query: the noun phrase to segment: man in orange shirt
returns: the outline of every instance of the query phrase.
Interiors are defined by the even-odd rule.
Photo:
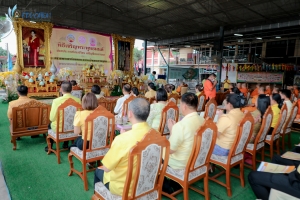
[[[242,83],[242,85],[240,89],[239,89],[242,94],[243,92],[244,97],[247,98],[248,90],[246,84],[247,83]]]
[[[253,90],[250,96],[251,97],[257,96],[258,95],[258,91],[260,87],[260,86],[259,82],[257,85],[256,83],[256,87],[255,90]]]
[[[272,93],[270,86],[271,85],[267,85],[266,88],[265,94],[270,96]]]
[[[210,74],[207,80],[205,81],[204,86],[204,90],[206,97],[206,99],[211,99],[216,97],[216,83],[217,85],[216,75],[214,74]]]

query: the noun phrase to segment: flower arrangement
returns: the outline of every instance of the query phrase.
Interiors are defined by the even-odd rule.
[[[66,67],[67,68],[63,68],[59,70],[59,74],[60,76],[65,77],[72,75],[72,70],[70,68]]]
[[[142,75],[141,78],[141,80],[146,81],[148,80],[148,75]]]
[[[167,83],[167,81],[163,79],[157,79],[156,82],[156,84],[161,84],[166,85]]]
[[[122,71],[120,70],[114,70],[113,72],[112,70],[111,76],[113,77],[118,76],[116,77],[120,78],[118,77],[123,78],[124,75]]]

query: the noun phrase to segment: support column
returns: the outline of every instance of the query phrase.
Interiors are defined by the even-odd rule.
[[[212,47],[210,47],[209,54],[210,59],[212,55]]]
[[[152,52],[152,60],[151,64],[152,66],[151,67],[151,71],[154,71],[154,60],[155,50],[153,47]]]
[[[266,50],[267,44],[265,41],[262,45],[262,52],[261,57],[262,59],[266,57]]]
[[[146,75],[147,63],[147,40],[144,40],[144,66],[143,67],[144,75]]]
[[[220,26],[220,30],[219,33],[220,37],[219,41],[220,47],[220,58],[219,69],[219,73],[216,74],[218,74],[217,78],[218,82],[217,86],[219,86],[215,89],[219,90],[222,84],[221,80],[222,74],[222,67],[223,53],[224,37],[224,27],[222,26]]]

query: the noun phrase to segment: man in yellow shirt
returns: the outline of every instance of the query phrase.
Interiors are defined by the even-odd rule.
[[[226,76],[226,79],[224,81],[224,91],[227,91],[229,89],[230,83],[230,79],[229,81],[228,76]]]
[[[126,132],[122,131],[120,135],[116,137],[113,141],[110,149],[102,160],[103,166],[99,167],[95,172],[94,181],[95,184],[101,181],[110,191],[113,194],[121,196],[123,191],[127,173],[128,170],[133,170],[134,175],[136,166],[135,164],[133,169],[128,169],[128,158],[130,149],[139,141],[141,140],[150,129],[150,128],[146,121],[150,111],[150,106],[149,102],[144,99],[140,98],[136,98],[129,103],[128,110],[128,118],[132,125],[132,130]],[[130,186],[129,194],[131,194],[132,188]]]
[[[71,98],[75,100],[76,102],[81,103],[80,99],[72,95],[71,94],[72,88],[72,84],[69,82],[63,82],[59,91],[64,95],[53,100],[51,109],[50,114],[50,118],[49,118],[51,122],[50,126],[53,131],[56,131],[57,125],[57,111],[58,107],[68,99]],[[65,141],[63,145],[63,148],[68,148],[68,141]],[[48,146],[46,146],[45,149],[46,152],[48,152]],[[51,148],[54,141],[50,140],[51,144]],[[61,121],[60,123],[62,123]]]
[[[171,135],[169,139],[170,145],[170,155],[168,165],[174,169],[184,169],[186,166],[192,150],[194,139],[195,134],[197,130],[204,122],[204,118],[199,116],[197,113],[198,97],[193,93],[186,93],[181,97],[180,111],[184,118],[180,121],[176,123],[174,120],[168,119],[168,126]]]

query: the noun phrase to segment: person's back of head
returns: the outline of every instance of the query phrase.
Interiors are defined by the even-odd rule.
[[[264,94],[262,94],[258,96],[257,101],[257,107],[256,105],[257,109],[261,112],[261,117],[264,117],[262,116],[266,113],[265,112],[270,105],[270,97]]]
[[[282,105],[282,100],[280,94],[275,94],[277,93],[271,95],[271,102],[273,105],[274,103],[278,104],[279,109],[281,109]],[[272,102],[273,100],[273,103]]]
[[[246,83],[242,83],[241,87],[243,88],[247,88],[247,87]]]
[[[71,93],[72,89],[72,84],[68,81],[64,81],[61,85],[61,89],[63,93]]]
[[[94,94],[99,95],[101,92],[101,88],[97,85],[93,85],[91,89],[91,92]]]
[[[71,80],[71,84],[72,86],[76,86],[77,84],[78,83],[74,80]]]
[[[265,94],[265,87],[261,86],[260,86],[258,90],[258,93],[261,94]]]
[[[153,71],[152,74],[155,75],[156,75],[156,71]]]
[[[181,98],[181,105],[182,103],[186,105],[187,105],[187,107],[191,110],[192,110],[196,111],[197,109],[198,101],[198,97],[193,93],[188,92],[188,93],[183,94]]]
[[[230,93],[235,94],[236,94],[240,95],[241,93],[241,91],[236,87],[234,87],[232,88]]]
[[[129,84],[125,84],[123,87],[123,93],[128,94],[131,92],[131,85]]]
[[[132,89],[132,93],[136,96],[140,95],[139,94],[138,88],[137,87],[133,87]]]
[[[198,84],[194,87],[200,92],[203,91],[203,87],[202,84]]]
[[[166,90],[162,88],[159,88],[156,92],[156,100],[157,102],[162,101],[167,101],[168,100],[168,96]]]
[[[172,90],[173,91],[175,91],[176,88],[175,85],[171,84]]]
[[[238,94],[232,93],[230,94],[228,94],[226,98],[227,103],[230,103],[231,104],[233,108],[240,108],[244,106],[245,106],[245,104],[246,102],[244,97]]]
[[[130,121],[133,120],[139,122],[145,122],[147,119],[149,115],[150,109],[150,103],[146,100],[142,98],[135,98],[129,103],[128,108],[128,117]]]
[[[17,89],[19,96],[27,96],[28,92],[28,87],[24,85],[21,85],[17,87]]]
[[[148,84],[148,87],[155,91],[156,89],[154,83],[152,83],[152,82]]]
[[[289,100],[291,97],[291,91],[286,89],[282,89],[282,91],[281,89],[279,93],[281,97],[281,98],[285,100]]]
[[[95,110],[98,106],[98,102],[96,97],[94,93],[91,93],[89,92],[85,94],[82,99],[82,108],[85,110]]]
[[[279,88],[278,87],[274,87],[272,93],[274,94],[275,93],[279,93]]]
[[[167,93],[172,93],[172,86],[170,84],[166,84],[164,88],[165,89]]]

